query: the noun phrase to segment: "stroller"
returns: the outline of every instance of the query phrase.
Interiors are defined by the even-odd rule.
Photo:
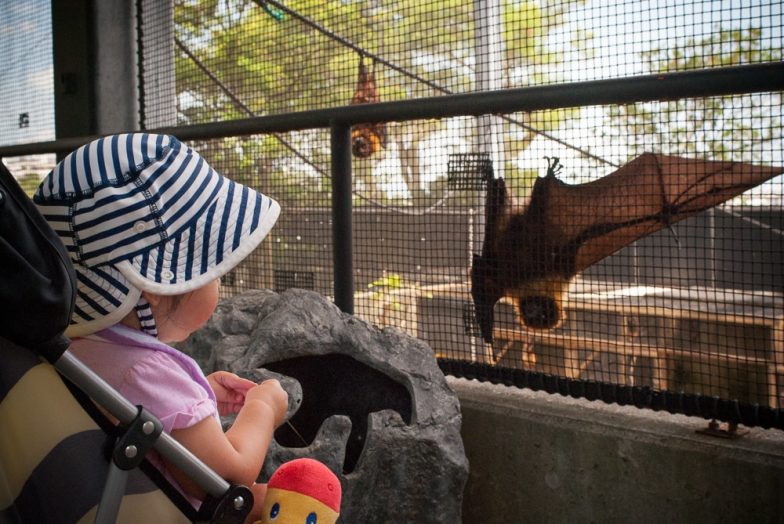
[[[253,505],[253,495],[247,487],[230,485],[164,432],[161,423],[141,406],[133,406],[68,352],[69,340],[63,335],[73,311],[76,277],[64,246],[1,161],[0,166],[0,299],[3,313],[0,317],[0,524],[22,522],[243,522]],[[187,474],[208,494],[198,512],[144,457],[153,448]],[[120,422],[114,423],[96,407],[96,402]]]

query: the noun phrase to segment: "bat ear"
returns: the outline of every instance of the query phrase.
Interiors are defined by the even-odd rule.
[[[479,255],[473,254],[472,275],[472,287],[471,291],[474,302],[475,316],[480,329],[481,335],[485,342],[492,343],[493,339],[494,313],[494,307],[500,296],[496,289],[491,277],[492,269],[484,258]]]

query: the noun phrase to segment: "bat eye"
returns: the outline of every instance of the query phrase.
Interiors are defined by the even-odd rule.
[[[560,320],[560,314],[558,306],[556,302],[552,297],[540,295],[532,296],[520,296],[520,314],[526,326],[537,329],[543,329],[556,327]]]

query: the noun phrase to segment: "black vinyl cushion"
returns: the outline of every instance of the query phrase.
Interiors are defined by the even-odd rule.
[[[69,323],[73,309],[76,277],[65,247],[2,162],[0,162],[0,302],[3,312],[0,316],[0,336],[34,350],[52,363],[68,348],[69,340],[62,335]]]

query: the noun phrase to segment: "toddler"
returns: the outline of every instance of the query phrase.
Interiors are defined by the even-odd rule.
[[[73,339],[71,351],[132,403],[144,406],[161,420],[166,431],[229,482],[250,486],[256,498],[251,518],[258,518],[266,486],[255,484],[275,428],[282,423],[287,407],[287,395],[275,379],[256,384],[224,371],[205,376],[193,360],[167,344],[183,340],[207,321],[217,305],[220,277],[233,268],[263,240],[279,216],[279,205],[272,199],[219,175],[193,150],[170,136],[136,133],[105,137],[87,144],[66,156],[40,184],[33,200],[68,249],[79,281],[74,313],[66,335]],[[198,507],[204,495],[183,474],[154,454],[151,461]],[[219,415],[237,413],[236,421],[226,433],[222,432]]]

